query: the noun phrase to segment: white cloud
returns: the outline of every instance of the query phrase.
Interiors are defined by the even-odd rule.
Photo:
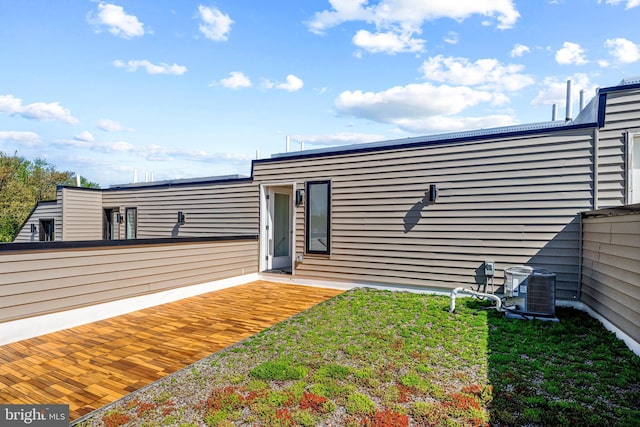
[[[145,146],[140,146],[124,141],[107,141],[101,142],[77,140],[56,140],[51,143],[60,147],[73,147],[76,149],[84,149],[96,152],[104,153],[125,154],[129,156],[137,156],[149,161],[165,161],[182,160],[208,162],[212,161],[245,162],[252,159],[252,157],[239,154],[215,153],[210,153],[204,150],[178,149],[153,144]]]
[[[138,68],[144,68],[148,74],[160,74],[181,75],[188,71],[186,67],[175,64],[171,65],[164,63],[154,64],[147,60],[130,60],[125,63],[123,60],[114,60],[113,65],[118,68],[123,68],[130,72],[134,72],[138,70]]]
[[[477,117],[447,116],[439,115],[421,118],[400,120],[396,124],[403,130],[415,133],[436,132],[442,132],[446,133],[460,131],[476,129],[483,129],[513,125],[517,122],[514,117],[505,114],[503,115],[492,115]]]
[[[113,35],[127,39],[144,35],[145,31],[143,24],[138,20],[136,16],[125,13],[123,7],[112,4],[99,3],[98,8],[96,13],[90,12],[87,18],[88,22],[95,25],[100,25],[108,27],[108,31]]]
[[[301,89],[304,85],[303,81],[295,75],[289,74],[286,79],[286,83],[282,83],[275,86],[279,89],[286,90],[286,91],[293,92]]]
[[[427,83],[394,87],[381,92],[346,91],[341,93],[335,101],[336,110],[340,113],[383,123],[393,124],[411,132],[421,132],[437,130],[445,130],[450,131],[464,129],[470,124],[489,126],[501,126],[508,123],[513,123],[513,117],[499,115],[475,118],[453,117],[465,110],[483,103],[494,105],[501,105],[509,101],[503,94],[479,90],[461,86],[457,87],[443,85],[437,86]]]
[[[91,142],[95,140],[94,136],[89,132],[88,131],[84,131],[79,134],[75,136],[74,135],[74,139],[80,141]]]
[[[603,59],[599,59],[601,60],[598,60],[598,65],[603,68],[606,68],[610,66],[611,64],[610,65],[609,61]]]
[[[421,33],[421,28],[424,22],[447,18],[460,22],[474,15],[478,15],[492,19],[486,21],[489,26],[493,20],[499,29],[512,28],[520,16],[514,5],[512,0],[461,0],[457,1],[441,0],[434,1],[414,0],[382,0],[375,4],[369,4],[369,0],[328,0],[333,8],[315,13],[313,17],[307,24],[310,31],[316,34],[324,34],[328,29],[347,22],[360,22],[375,26],[376,32],[360,29],[353,38],[353,42],[358,46],[371,52],[394,53],[424,51],[425,40],[412,37]],[[457,40],[457,37],[447,36],[447,43]]]
[[[224,14],[216,8],[212,7],[208,7],[200,5],[198,8],[198,14],[201,21],[199,28],[200,32],[208,39],[216,41],[226,41],[232,25],[234,22],[228,15]]]
[[[609,53],[618,61],[624,63],[632,63],[640,60],[640,46],[625,38],[618,38],[614,39],[607,39],[604,45],[610,49]]]
[[[68,124],[75,125],[79,123],[78,119],[72,116],[69,110],[63,107],[57,102],[46,103],[40,102],[23,105],[22,100],[11,95],[0,95],[0,112],[12,115],[18,115],[25,118],[46,121],[60,121]]]
[[[530,52],[530,48],[528,46],[521,44],[516,44],[512,50],[511,49],[510,56],[513,57],[519,57],[523,56],[524,53],[526,53]]]
[[[588,62],[584,56],[585,52],[583,48],[579,44],[570,42],[564,42],[563,47],[556,52],[555,58],[558,63],[565,65],[569,64],[582,65]]]
[[[53,145],[64,146],[71,146],[77,148],[84,148],[99,152],[110,153],[130,153],[136,151],[136,146],[130,143],[124,141],[108,142],[99,142],[75,139],[76,140],[59,140],[53,141]]]
[[[374,23],[378,29],[384,28],[401,27],[405,30],[409,27],[416,28],[420,27],[424,21],[428,21],[445,18],[461,21],[473,15],[479,15],[497,20],[497,28],[502,29],[510,28],[514,26],[520,15],[514,5],[512,0],[462,0],[458,1],[442,0],[435,1],[413,0],[386,0],[370,5],[368,0],[329,0],[332,9],[315,13],[314,18],[307,24],[311,32],[318,34],[322,34],[328,29],[349,21],[361,21]]]
[[[365,30],[360,30],[353,36],[353,44],[371,53],[381,53],[393,54],[403,52],[420,52],[424,50],[424,45],[425,41],[421,39],[412,38],[412,32],[399,33],[393,32],[378,32],[373,34]]]
[[[459,41],[459,35],[458,33],[454,31],[450,31],[443,39],[445,43],[456,45]]]
[[[640,6],[640,0],[606,0],[606,4],[616,5],[621,3],[625,3],[626,4],[625,9],[628,10],[635,7]]]
[[[218,83],[227,88],[234,89],[250,87],[252,86],[251,80],[243,73],[239,71],[234,71],[230,73],[230,77],[219,80],[221,81]]]
[[[572,91],[574,100],[578,101],[580,90],[584,90],[586,101],[595,95],[597,85],[593,84],[587,74],[582,73],[578,73],[565,78],[555,77],[549,77],[545,78],[543,84],[536,97],[532,100],[531,105],[537,106],[542,105],[549,105],[556,104],[560,106],[565,106],[566,102],[566,94],[567,80],[572,80]]]
[[[122,124],[116,121],[109,119],[108,119],[102,118],[104,119],[100,119],[97,123],[97,127],[102,130],[110,132],[119,131],[131,131],[134,129],[126,129],[126,128],[122,126]]]
[[[16,143],[27,146],[35,146],[40,144],[40,139],[38,134],[34,132],[26,131],[0,131],[0,141],[6,141]]]
[[[472,62],[466,58],[446,57],[440,55],[426,59],[422,66],[424,77],[429,80],[456,85],[478,86],[483,89],[488,89],[512,91],[516,91],[534,83],[534,79],[529,75],[522,73],[524,66],[515,64],[502,65],[497,59],[482,59]]]
[[[292,135],[291,137],[292,141],[303,142],[307,144],[318,146],[331,146],[364,143],[383,140],[385,139],[385,135],[347,132],[340,132],[335,134],[315,135]]]
[[[268,80],[263,80],[263,86],[268,89],[275,88],[292,92],[299,90],[304,86],[304,82],[299,78],[295,75],[289,74],[286,79],[286,83],[275,83]]]

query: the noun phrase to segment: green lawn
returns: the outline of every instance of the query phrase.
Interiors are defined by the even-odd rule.
[[[532,426],[637,426],[640,419],[640,359],[596,321],[583,312],[558,308],[559,323],[508,319],[476,299],[459,297],[455,314],[448,313],[449,298],[410,293],[357,289],[345,293],[291,318],[236,345],[215,354],[95,414],[79,425],[256,426],[457,426],[461,425]]]

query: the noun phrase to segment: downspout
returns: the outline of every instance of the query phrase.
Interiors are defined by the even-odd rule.
[[[593,191],[592,210],[598,210],[599,208],[599,169],[599,129],[595,127],[593,135]]]
[[[583,262],[583,214],[579,213],[579,247],[578,270],[578,280],[577,301],[581,301],[582,280]]]

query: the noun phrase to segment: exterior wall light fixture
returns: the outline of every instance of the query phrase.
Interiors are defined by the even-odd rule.
[[[429,202],[434,203],[436,202],[437,197],[437,193],[438,193],[436,184],[430,184],[429,188],[428,197]]]
[[[179,225],[184,225],[186,221],[186,217],[184,213],[181,211],[179,211],[178,214],[177,221]]]

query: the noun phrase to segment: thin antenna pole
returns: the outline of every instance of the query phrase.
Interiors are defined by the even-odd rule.
[[[567,83],[566,104],[566,121],[571,121],[572,119],[572,81],[568,79]]]

